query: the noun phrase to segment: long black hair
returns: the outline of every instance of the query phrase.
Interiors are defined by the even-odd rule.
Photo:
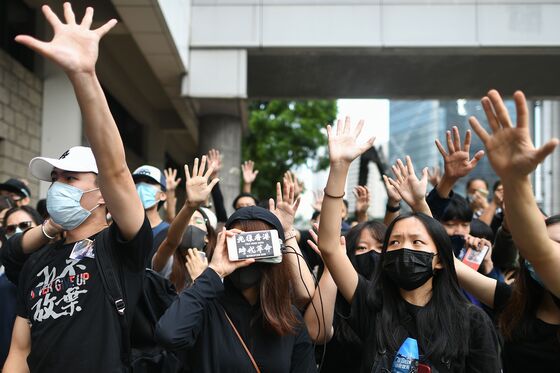
[[[525,259],[519,255],[519,269],[512,287],[512,295],[500,316],[499,321],[499,328],[506,341],[515,341],[524,340],[531,332],[532,325],[531,321],[535,316],[541,303],[547,291],[535,280],[531,276],[525,264]],[[548,217],[545,221],[546,226],[552,226],[560,223],[560,214]],[[557,340],[560,341],[560,328],[557,334]]]
[[[380,222],[372,220],[358,224],[350,229],[346,235],[346,243],[347,255],[355,269],[357,270],[356,256],[355,252],[357,248],[362,232],[366,230],[372,235],[372,237],[380,242],[383,242],[386,230],[386,226]],[[334,334],[339,342],[353,344],[361,347],[362,342],[359,337],[348,324],[346,320],[342,317],[335,316],[337,319],[334,327]],[[370,273],[368,278],[372,277],[374,273]],[[376,264],[376,271],[378,270],[378,266]]]
[[[408,213],[395,218],[389,226],[385,236],[381,258],[378,268],[382,268],[383,262],[393,228],[400,220],[414,218],[421,222],[434,242],[442,268],[434,271],[431,300],[419,310],[416,316],[416,321],[418,341],[426,358],[433,362],[442,359],[460,359],[467,355],[469,334],[468,329],[468,309],[469,305],[460,290],[455,269],[451,242],[443,226],[436,220],[422,213]],[[377,312],[376,321],[375,337],[379,348],[395,353],[402,342],[409,334],[403,320],[410,319],[405,302],[401,296],[398,288],[383,270],[377,270],[374,276],[373,287],[369,292],[367,300],[371,307],[377,307],[382,312]]]

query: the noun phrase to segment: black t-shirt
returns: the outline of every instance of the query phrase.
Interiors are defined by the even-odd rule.
[[[31,372],[123,372],[121,360],[121,331],[117,313],[105,293],[95,257],[95,244],[92,251],[85,250],[73,253],[75,243],[68,244],[60,243],[48,246],[35,253],[26,263],[22,271],[19,283],[17,312],[19,316],[30,320],[32,347],[27,360]],[[134,238],[127,242],[122,239],[115,223],[108,229],[110,250],[114,250],[119,266],[124,295],[127,303],[127,312],[133,313],[141,291],[143,274],[146,267],[146,260],[152,245],[152,231],[146,218],[144,224]],[[92,241],[101,233],[91,236]]]
[[[467,305],[469,312],[469,351],[463,360],[444,361],[444,364],[437,362],[438,368],[431,362],[433,372],[468,372],[485,373],[500,372],[500,365],[498,341],[492,322],[484,312],[476,307]],[[373,284],[359,275],[359,282],[350,309],[348,321],[358,336],[364,341],[363,356],[360,372],[371,372],[376,359],[383,360],[389,363],[389,370],[394,358],[395,352],[390,352],[380,349],[377,345],[375,334],[375,326],[376,314],[381,311],[381,305],[370,306],[367,300],[368,289]],[[412,329],[416,329],[416,315],[421,308],[406,302],[406,309],[411,318]],[[408,331],[411,327],[403,325]],[[418,339],[413,333],[410,337]],[[419,348],[422,352],[422,347],[419,341]]]
[[[186,349],[189,363],[193,372],[224,373],[251,372],[255,370],[247,354],[224,313],[225,309],[250,351],[262,372],[273,373],[299,373],[316,372],[314,357],[313,346],[300,314],[294,306],[293,310],[300,322],[295,334],[279,336],[264,329],[263,324],[254,318],[259,306],[251,306],[239,292],[226,282],[225,288],[216,272],[208,268],[197,278],[192,287],[184,290],[159,320],[156,331],[156,337],[162,345],[171,349]]]
[[[502,355],[504,367],[504,372],[508,373],[527,372],[560,372],[560,343],[558,339],[558,334],[560,330],[560,325],[549,324],[533,316],[527,321],[528,326],[526,335],[521,335],[520,331],[515,331],[511,341],[505,341]],[[508,284],[498,282],[495,291],[494,305],[497,310],[503,310],[511,297],[512,289]]]

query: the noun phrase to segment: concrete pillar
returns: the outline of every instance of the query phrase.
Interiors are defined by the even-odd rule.
[[[242,127],[240,118],[226,115],[209,115],[199,118],[199,154],[206,154],[210,148],[217,148],[222,153],[223,166],[220,175],[220,187],[224,196],[225,206],[229,215],[233,212],[232,203],[234,198],[239,194],[240,190],[241,139],[242,133]]]
[[[41,141],[41,156],[58,157],[66,150],[71,147],[83,144],[82,135],[82,118],[72,85],[62,70],[53,66],[46,66],[47,73],[44,81],[43,92],[42,130]],[[41,182],[40,192],[41,198],[45,197],[50,183]]]
[[[546,213],[551,214],[560,214],[560,151],[557,149],[545,160],[541,166],[540,176],[542,181],[542,186],[540,189],[542,196],[543,207]],[[538,132],[539,138],[535,139],[535,146],[541,146],[553,137],[560,138],[560,128],[558,124],[560,121],[560,101],[543,101],[542,104],[540,123],[541,127]]]

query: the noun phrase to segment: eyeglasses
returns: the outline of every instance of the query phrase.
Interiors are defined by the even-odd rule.
[[[32,227],[33,222],[31,221],[25,221],[17,224],[13,224],[5,226],[6,236],[11,236],[15,234],[17,229],[18,228],[24,231]]]

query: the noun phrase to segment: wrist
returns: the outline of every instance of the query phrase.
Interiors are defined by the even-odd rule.
[[[451,177],[447,175],[444,173],[437,186],[436,185],[436,190],[441,198],[448,198],[450,193],[450,192],[455,184],[457,182],[458,178]]]
[[[284,242],[287,242],[288,240],[295,239],[297,235],[297,233],[296,229],[292,227],[288,227],[288,229],[284,229],[284,233],[285,239],[284,237]]]
[[[386,210],[390,212],[398,212],[401,208],[400,202],[396,202],[388,201],[386,206]]]
[[[331,161],[330,163],[330,167],[331,169],[340,170],[345,170],[349,169],[350,165],[350,163],[346,161],[342,161]]]
[[[222,279],[228,275],[223,273],[222,273],[216,266],[211,263],[207,267],[211,269]]]

